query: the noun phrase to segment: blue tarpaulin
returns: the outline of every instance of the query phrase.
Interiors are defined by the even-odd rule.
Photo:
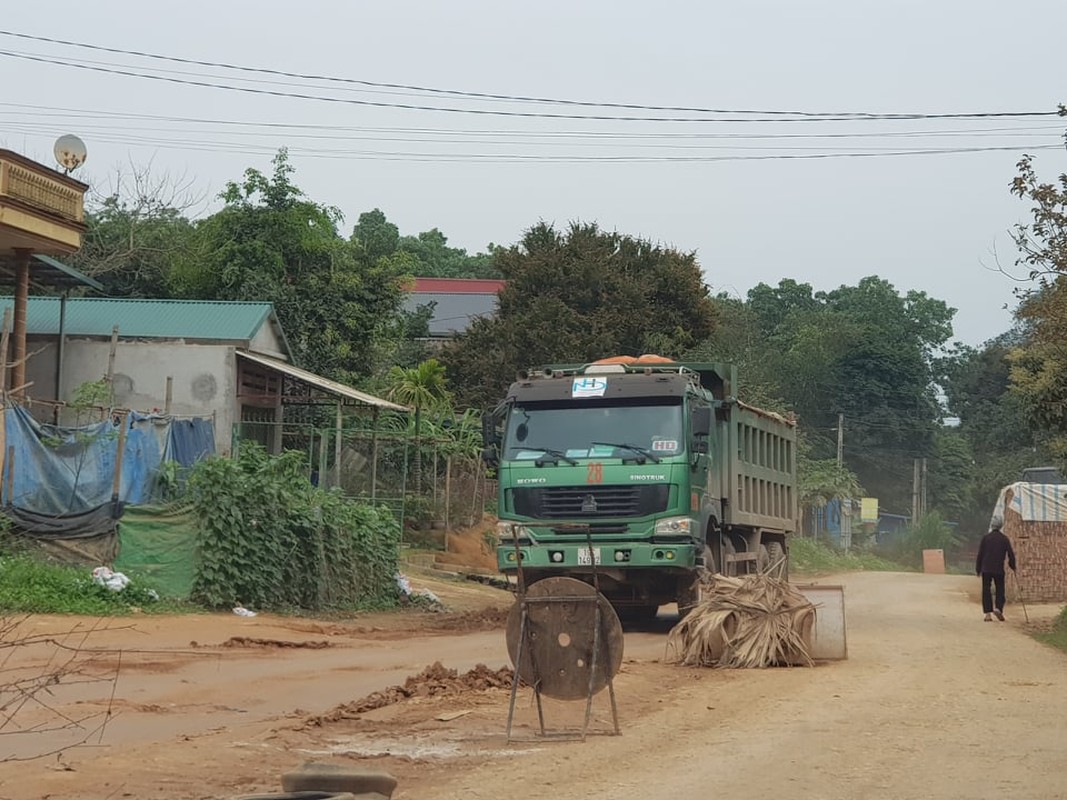
[[[44,515],[79,514],[99,507],[111,501],[121,432],[116,421],[109,420],[79,428],[69,428],[38,423],[23,407],[10,406],[3,410],[5,439],[3,481],[0,485],[4,505]],[[214,435],[210,420],[197,420],[198,424],[161,415],[145,415],[132,412],[126,416],[127,429],[122,457],[118,501],[128,504],[145,504],[151,502],[159,466],[162,460],[174,460],[186,467],[214,450]]]

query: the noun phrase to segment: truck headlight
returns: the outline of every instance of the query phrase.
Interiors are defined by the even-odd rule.
[[[496,528],[496,535],[499,542],[512,542],[516,538],[522,539],[530,537],[530,530],[524,525],[517,523],[505,521],[498,521]]]
[[[690,532],[691,520],[689,517],[670,517],[659,520],[656,522],[654,531],[656,535],[666,535],[687,534]]]

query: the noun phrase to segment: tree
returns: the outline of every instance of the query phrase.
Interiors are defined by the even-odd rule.
[[[438,410],[450,404],[450,395],[447,389],[445,369],[436,359],[431,358],[412,368],[395,367],[390,371],[388,396],[397,402],[415,408],[415,453],[413,465],[413,477],[416,495],[421,494],[422,484],[421,443],[422,414],[423,410]]]
[[[496,252],[495,264],[508,283],[499,296],[497,316],[478,319],[441,354],[462,402],[482,406],[498,401],[510,380],[523,368],[551,362],[584,362],[611,355],[653,353],[677,357],[711,334],[715,326],[715,307],[694,256],[621,234],[601,231],[596,224],[574,224],[563,234],[547,223],[541,223],[528,230],[519,244]]]
[[[447,238],[437,227],[417,235],[400,237],[398,249],[415,257],[419,264],[417,276],[422,277],[463,278],[499,278],[500,274],[494,265],[494,251],[500,249],[490,243],[489,252],[470,255],[465,249],[449,247]]]
[[[809,285],[785,278],[775,288],[762,283],[751,290],[744,302],[719,297],[723,323],[718,332],[692,351],[706,357],[726,358],[740,365],[740,395],[750,391],[776,409],[796,412],[814,464],[836,458],[836,431],[839,413],[845,417],[845,464],[883,507],[903,511],[910,506],[912,458],[932,455],[941,415],[935,393],[935,365],[939,351],[951,335],[952,309],[921,292],[900,293],[888,282],[871,275],[855,285],[817,293]]]
[[[360,214],[357,223],[354,228],[352,238],[353,243],[370,261],[374,261],[391,256],[397,251],[400,237],[398,226],[388,221],[383,212],[376,208],[371,211]]]
[[[172,274],[184,260],[188,259],[193,248],[194,225],[186,215],[199,203],[189,180],[167,174],[153,175],[149,167],[133,167],[130,171],[119,170],[113,176],[106,194],[92,196],[86,215],[86,229],[81,250],[69,257],[71,265],[101,282],[109,296],[126,297],[170,297]]]
[[[972,458],[966,510],[959,510],[957,518],[963,530],[983,534],[991,510],[1002,487],[1019,479],[1022,469],[1053,462],[1045,441],[1032,430],[1022,397],[1013,385],[1011,356],[1026,344],[1025,330],[1018,327],[976,348],[958,347],[941,359],[938,365],[939,382],[945,393],[948,412],[960,419],[957,435],[963,438]],[[947,513],[952,513],[941,500],[942,490],[932,481],[932,488],[939,507]]]
[[[222,195],[224,209],[197,224],[197,258],[173,281],[184,296],[228,300],[262,300],[273,302],[297,361],[307,369],[352,383],[374,372],[385,342],[396,330],[402,295],[402,284],[413,264],[411,258],[375,244],[371,246],[359,238],[359,227],[351,240],[345,240],[337,230],[343,218],[337,209],[310,202],[291,181],[293,170],[283,149],[274,159],[270,177],[252,168],[246,171],[243,181],[229,183]]]
[[[1032,287],[1021,293],[1021,302],[1015,314],[1026,330],[1024,339],[1009,355],[1013,390],[1032,430],[1044,437],[1061,466],[1067,466],[1067,322],[1067,174],[1060,174],[1054,183],[1044,182],[1037,175],[1032,156],[1025,155],[1018,164],[1018,172],[1011,185],[1011,193],[1031,202],[1032,223],[1016,225],[1013,235],[1019,251],[1017,265],[1027,268]],[[1060,113],[1067,117],[1067,108],[1060,106]]]

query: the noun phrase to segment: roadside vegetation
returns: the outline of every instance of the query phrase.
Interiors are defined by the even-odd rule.
[[[831,544],[811,538],[797,537],[790,542],[790,569],[792,574],[814,574],[855,571],[908,571],[908,567],[865,550],[853,550],[847,553]]]
[[[1049,630],[1033,634],[1034,638],[1043,643],[1063,651],[1067,652],[1067,608],[1066,606],[1053,621]]]
[[[50,563],[37,556],[24,552],[0,554],[0,613],[49,613],[103,616],[128,614],[137,611],[148,613],[172,613],[192,609],[189,605],[172,599],[162,598],[142,582],[135,579],[121,591],[114,591],[94,582],[89,567],[76,567]]]

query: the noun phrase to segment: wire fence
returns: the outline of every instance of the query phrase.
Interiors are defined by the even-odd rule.
[[[235,456],[242,441],[255,441],[273,450],[301,451],[310,483],[325,488],[337,488],[347,497],[390,508],[406,530],[458,529],[482,523],[487,508],[492,508],[496,497],[496,482],[488,477],[480,458],[455,453],[455,440],[423,436],[418,439],[410,432],[391,430],[351,430],[288,422],[246,421],[234,424],[231,450]]]

